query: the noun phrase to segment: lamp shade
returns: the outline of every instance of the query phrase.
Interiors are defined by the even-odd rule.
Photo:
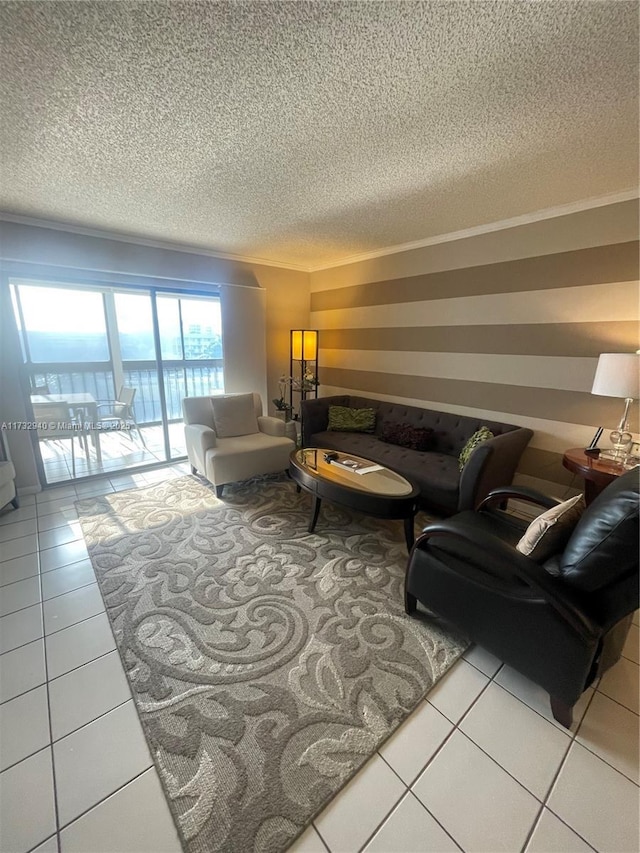
[[[293,360],[315,361],[317,359],[318,343],[318,330],[291,330],[291,356]]]
[[[599,357],[591,393],[597,395],[629,399],[637,399],[640,395],[640,355],[633,353],[602,353]]]

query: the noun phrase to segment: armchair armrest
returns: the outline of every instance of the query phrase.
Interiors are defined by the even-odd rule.
[[[491,504],[500,503],[509,499],[514,499],[535,504],[548,509],[553,507],[561,503],[558,499],[548,496],[534,489],[528,487],[511,485],[494,489],[481,501],[477,508],[479,510],[488,508]]]
[[[511,483],[524,450],[533,435],[533,431],[522,426],[496,436],[478,446],[463,469],[460,476],[458,510],[474,509],[490,491],[505,484]]]
[[[259,430],[268,435],[276,437],[285,437],[285,422],[275,417],[262,415],[257,418]]]
[[[188,458],[192,466],[204,474],[206,471],[206,454],[208,450],[217,446],[217,439],[214,429],[201,424],[187,424],[185,427],[185,438]]]
[[[575,632],[591,642],[600,635],[598,626],[578,607],[564,588],[539,565],[501,540],[478,528],[465,527],[452,521],[444,521],[428,525],[415,542],[412,551],[427,548],[430,540],[437,537],[446,538],[446,550],[464,560],[469,560],[471,554],[482,554],[482,565],[477,559],[473,559],[474,568],[486,571],[487,579],[491,578],[488,565],[501,577],[515,576],[542,597]]]

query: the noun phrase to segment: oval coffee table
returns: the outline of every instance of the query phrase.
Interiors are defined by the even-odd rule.
[[[312,495],[311,518],[307,531],[313,532],[318,518],[322,499],[380,518],[391,519],[403,519],[407,547],[410,551],[414,541],[414,518],[417,508],[418,488],[402,476],[382,466],[377,470],[361,474],[345,469],[325,460],[325,454],[333,452],[320,448],[304,448],[291,452],[289,471],[299,490],[303,488]],[[338,453],[338,459],[352,459],[367,465],[376,465],[369,460],[350,454]]]

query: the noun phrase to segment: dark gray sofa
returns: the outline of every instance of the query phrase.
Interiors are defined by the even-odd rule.
[[[340,395],[302,401],[302,444],[306,447],[320,447],[366,457],[399,473],[420,487],[422,507],[447,515],[474,507],[494,488],[511,484],[521,456],[533,434],[532,430],[504,423],[349,395]],[[376,411],[376,429],[374,434],[328,431],[328,410],[331,405],[359,408],[370,407]],[[383,425],[389,422],[434,429],[436,443],[433,451],[422,452],[381,441]],[[458,457],[467,440],[483,425],[488,427],[495,436],[475,450],[463,470],[459,470]]]

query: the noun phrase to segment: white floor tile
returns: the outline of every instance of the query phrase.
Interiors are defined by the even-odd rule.
[[[540,803],[490,758],[460,732],[456,730],[413,786],[414,793],[443,827],[465,851],[510,852],[521,849],[540,808]]]
[[[3,587],[0,596],[0,616],[7,615],[16,611],[35,604],[40,601],[40,580],[38,576],[34,576]]]
[[[95,496],[112,493],[114,490],[110,482],[108,481],[95,481],[85,484],[76,486],[76,491],[79,499],[89,496]]]
[[[39,507],[44,504],[52,501],[56,501],[65,498],[76,498],[76,488],[72,485],[67,485],[65,486],[59,486],[52,488],[48,488],[44,490],[36,495],[36,503]]]
[[[53,739],[57,740],[127,701],[131,699],[131,692],[117,651],[113,651],[58,678],[49,683],[49,691]]]
[[[50,741],[47,690],[47,686],[43,685],[0,706],[0,772],[49,745]]]
[[[41,531],[38,535],[38,543],[41,550],[48,549],[82,539],[82,533],[79,521],[75,521],[64,525]]]
[[[572,830],[568,827],[551,812],[544,808],[531,838],[524,853],[590,853],[593,849]]]
[[[182,853],[182,846],[157,775],[154,769],[150,769],[69,825],[61,834],[61,853],[161,853]]]
[[[44,647],[44,640],[38,640],[0,656],[0,702],[5,702],[46,682]]]
[[[0,526],[4,527],[4,525],[13,524],[36,518],[36,509],[35,504],[31,505],[22,505],[18,510],[13,509],[3,512],[0,516]]]
[[[63,827],[152,765],[152,762],[133,702],[130,701],[55,743],[53,747],[56,770],[56,782],[60,823]],[[96,766],[100,766],[100,773],[95,772]]]
[[[640,713],[640,667],[635,663],[623,657],[610,669],[604,675],[599,683],[598,690],[637,714]]]
[[[0,526],[0,543],[4,543],[11,540],[35,534],[37,528],[37,524],[35,518],[20,522],[8,523]],[[1,549],[3,544],[0,544]]]
[[[0,654],[7,652],[38,639],[43,635],[42,620],[42,606],[38,604],[0,618]]]
[[[557,779],[547,804],[550,809],[593,847],[602,853],[635,853],[640,848],[639,825],[639,789],[624,776],[579,744],[574,742]]]
[[[0,774],[0,850],[10,853],[25,853],[53,834],[56,829],[54,803],[53,775],[50,749],[45,749]]]
[[[22,537],[8,540],[0,543],[0,564],[7,561],[35,553],[37,550],[37,542],[35,536],[31,535],[27,535]]]
[[[631,624],[629,631],[623,650],[623,655],[636,663],[640,663],[640,630],[638,626]]]
[[[69,517],[69,513],[75,513],[75,503],[76,497],[70,495],[70,497],[42,502],[37,505],[37,514],[39,518],[56,513],[61,513]]]
[[[392,809],[407,789],[383,760],[376,754],[334,799],[314,822],[316,829],[332,853],[350,853],[361,848]]]
[[[459,853],[460,848],[429,813],[412,793],[408,792],[365,848],[366,853],[424,853],[424,851],[438,851],[438,853]]]
[[[504,665],[495,678],[496,682],[563,731],[567,731],[561,724],[554,719],[551,711],[549,694],[542,688],[511,667]],[[574,707],[573,722],[570,731],[575,732],[585,712],[594,690],[589,687],[582,695]]]
[[[408,786],[413,782],[454,727],[453,723],[445,717],[433,706],[423,701],[419,706],[380,749],[380,754]]]
[[[40,555],[40,560],[41,572],[44,573],[87,559],[88,555],[84,539],[80,539],[42,551]]]
[[[41,578],[43,599],[47,600],[54,597],[97,582],[90,560],[87,559],[44,574]]]
[[[474,644],[463,654],[463,659],[470,663],[490,678],[493,678],[502,665],[502,661],[490,652],[482,647]]]
[[[68,508],[63,511],[58,511],[42,516],[38,516],[37,524],[39,532],[42,532],[60,527],[65,527],[78,520],[78,515],[75,508]]]
[[[427,695],[427,701],[434,706],[452,722],[457,723],[469,708],[489,682],[488,677],[461,658]]]
[[[63,629],[104,611],[104,604],[97,583],[95,583],[45,601],[43,607],[44,612],[45,634],[50,634]]]
[[[287,850],[287,853],[327,853],[327,848],[324,844],[312,824],[305,831]]]
[[[45,639],[47,655],[49,678],[52,679],[101,656],[113,650],[116,646],[106,614],[100,614],[49,636]]]
[[[639,720],[637,715],[600,693],[596,693],[577,732],[577,741],[632,780],[635,784],[639,784]]]
[[[557,771],[570,745],[569,734],[557,728],[497,684],[491,683],[460,724],[462,731],[539,799],[543,800],[547,794]]]
[[[32,851],[32,853],[59,853],[58,841],[57,834],[48,839]]]
[[[39,560],[38,555],[34,553],[0,563],[0,587],[10,583],[16,582],[37,575],[39,571]]]

